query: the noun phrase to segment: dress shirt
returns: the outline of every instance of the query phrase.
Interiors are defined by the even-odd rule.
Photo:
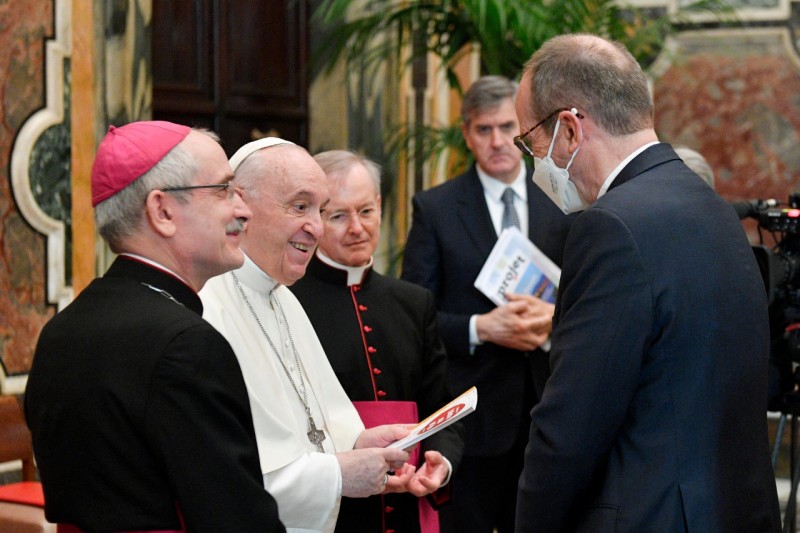
[[[660,142],[658,141],[654,141],[644,145],[633,152],[620,163],[609,175],[604,181],[598,193],[597,197],[598,199],[604,195],[608,190],[616,177],[633,159],[648,148]]]
[[[486,173],[477,163],[476,165],[477,174],[482,185],[486,202],[497,236],[501,233],[504,205],[501,197],[506,188],[510,187],[514,192],[514,207],[517,211],[520,223],[520,230],[524,235],[528,235],[528,207],[526,183],[526,167],[521,163],[519,173],[512,183],[506,184]],[[472,315],[469,322],[470,350],[474,352],[474,347],[483,343],[478,336],[476,321],[478,315]]]
[[[476,168],[479,179],[483,187],[484,195],[489,212],[498,237],[502,227],[502,217],[504,206],[502,199],[502,195],[509,186],[514,192],[514,205],[520,221],[520,230],[524,235],[528,235],[528,208],[526,182],[526,166],[521,164],[519,173],[512,183],[508,184],[502,182],[486,173],[477,163]]]

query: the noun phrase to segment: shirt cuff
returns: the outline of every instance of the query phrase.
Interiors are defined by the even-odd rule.
[[[480,345],[484,343],[479,339],[477,329],[477,325],[476,323],[478,315],[471,315],[469,322],[469,335],[470,355],[474,354],[475,348]]]
[[[451,478],[453,470],[451,462],[450,462],[446,457],[442,456],[443,459],[446,463],[448,467],[448,473],[446,477],[442,482],[440,485],[440,488],[443,487],[448,484]]]

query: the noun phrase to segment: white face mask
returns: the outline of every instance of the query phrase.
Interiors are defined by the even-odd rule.
[[[557,167],[551,156],[560,123],[560,119],[556,125],[547,155],[543,158],[534,158],[534,172],[532,178],[533,182],[566,214],[572,213],[586,209],[590,205],[580,195],[575,185],[569,178],[568,170],[580,148],[576,149],[564,169]]]

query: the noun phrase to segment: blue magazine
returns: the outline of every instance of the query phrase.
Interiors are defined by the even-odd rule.
[[[555,302],[560,273],[560,269],[525,236],[516,228],[512,227],[503,231],[473,285],[499,306],[508,303],[504,293],[531,294],[551,303]]]

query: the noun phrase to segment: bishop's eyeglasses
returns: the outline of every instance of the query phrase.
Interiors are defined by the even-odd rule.
[[[233,200],[235,193],[235,189],[229,181],[224,183],[201,185],[182,186],[162,188],[159,190],[166,192],[172,192],[202,189],[217,189],[221,191],[225,191],[228,200]]]

